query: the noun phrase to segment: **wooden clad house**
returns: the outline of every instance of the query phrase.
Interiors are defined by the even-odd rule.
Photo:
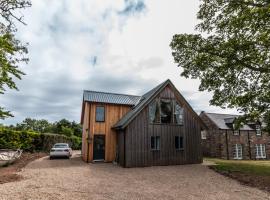
[[[209,113],[203,112],[199,115],[207,127],[207,130],[203,131],[202,138],[202,147],[204,156],[211,157],[221,158],[226,159],[270,159],[270,138],[269,134],[261,130],[262,125],[260,122],[244,124],[240,129],[235,129],[234,122],[238,115],[233,115],[214,113]]]
[[[83,160],[90,162],[94,160],[103,160],[107,162],[116,161],[122,166],[127,167],[137,167],[157,165],[169,165],[198,163],[202,162],[201,143],[201,131],[205,126],[201,120],[188,103],[175,87],[169,79],[148,92],[142,96],[137,96],[85,91],[84,94],[81,123],[83,124],[82,153]]]

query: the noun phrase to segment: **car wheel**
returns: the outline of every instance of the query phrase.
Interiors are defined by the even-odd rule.
[[[50,155],[49,159],[52,160],[53,159]]]

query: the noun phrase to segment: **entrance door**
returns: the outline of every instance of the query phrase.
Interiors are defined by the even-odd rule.
[[[103,135],[95,135],[94,137],[93,156],[93,160],[105,160],[105,136]]]

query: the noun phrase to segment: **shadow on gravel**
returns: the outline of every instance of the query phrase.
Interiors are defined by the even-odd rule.
[[[49,156],[47,156],[29,164],[27,167],[29,169],[33,169],[52,168],[63,168],[76,167],[80,167],[88,164],[83,161],[82,162],[81,154],[73,154],[73,155],[70,159],[61,157],[57,158],[49,159]]]

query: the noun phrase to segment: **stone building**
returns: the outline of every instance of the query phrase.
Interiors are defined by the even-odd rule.
[[[202,147],[203,155],[207,157],[212,157],[226,159],[270,159],[270,139],[269,134],[261,130],[261,125],[259,122],[255,123],[249,123],[244,125],[239,129],[235,129],[234,122],[238,115],[233,115],[212,113],[201,112],[200,116],[203,121],[208,129],[202,132]]]

